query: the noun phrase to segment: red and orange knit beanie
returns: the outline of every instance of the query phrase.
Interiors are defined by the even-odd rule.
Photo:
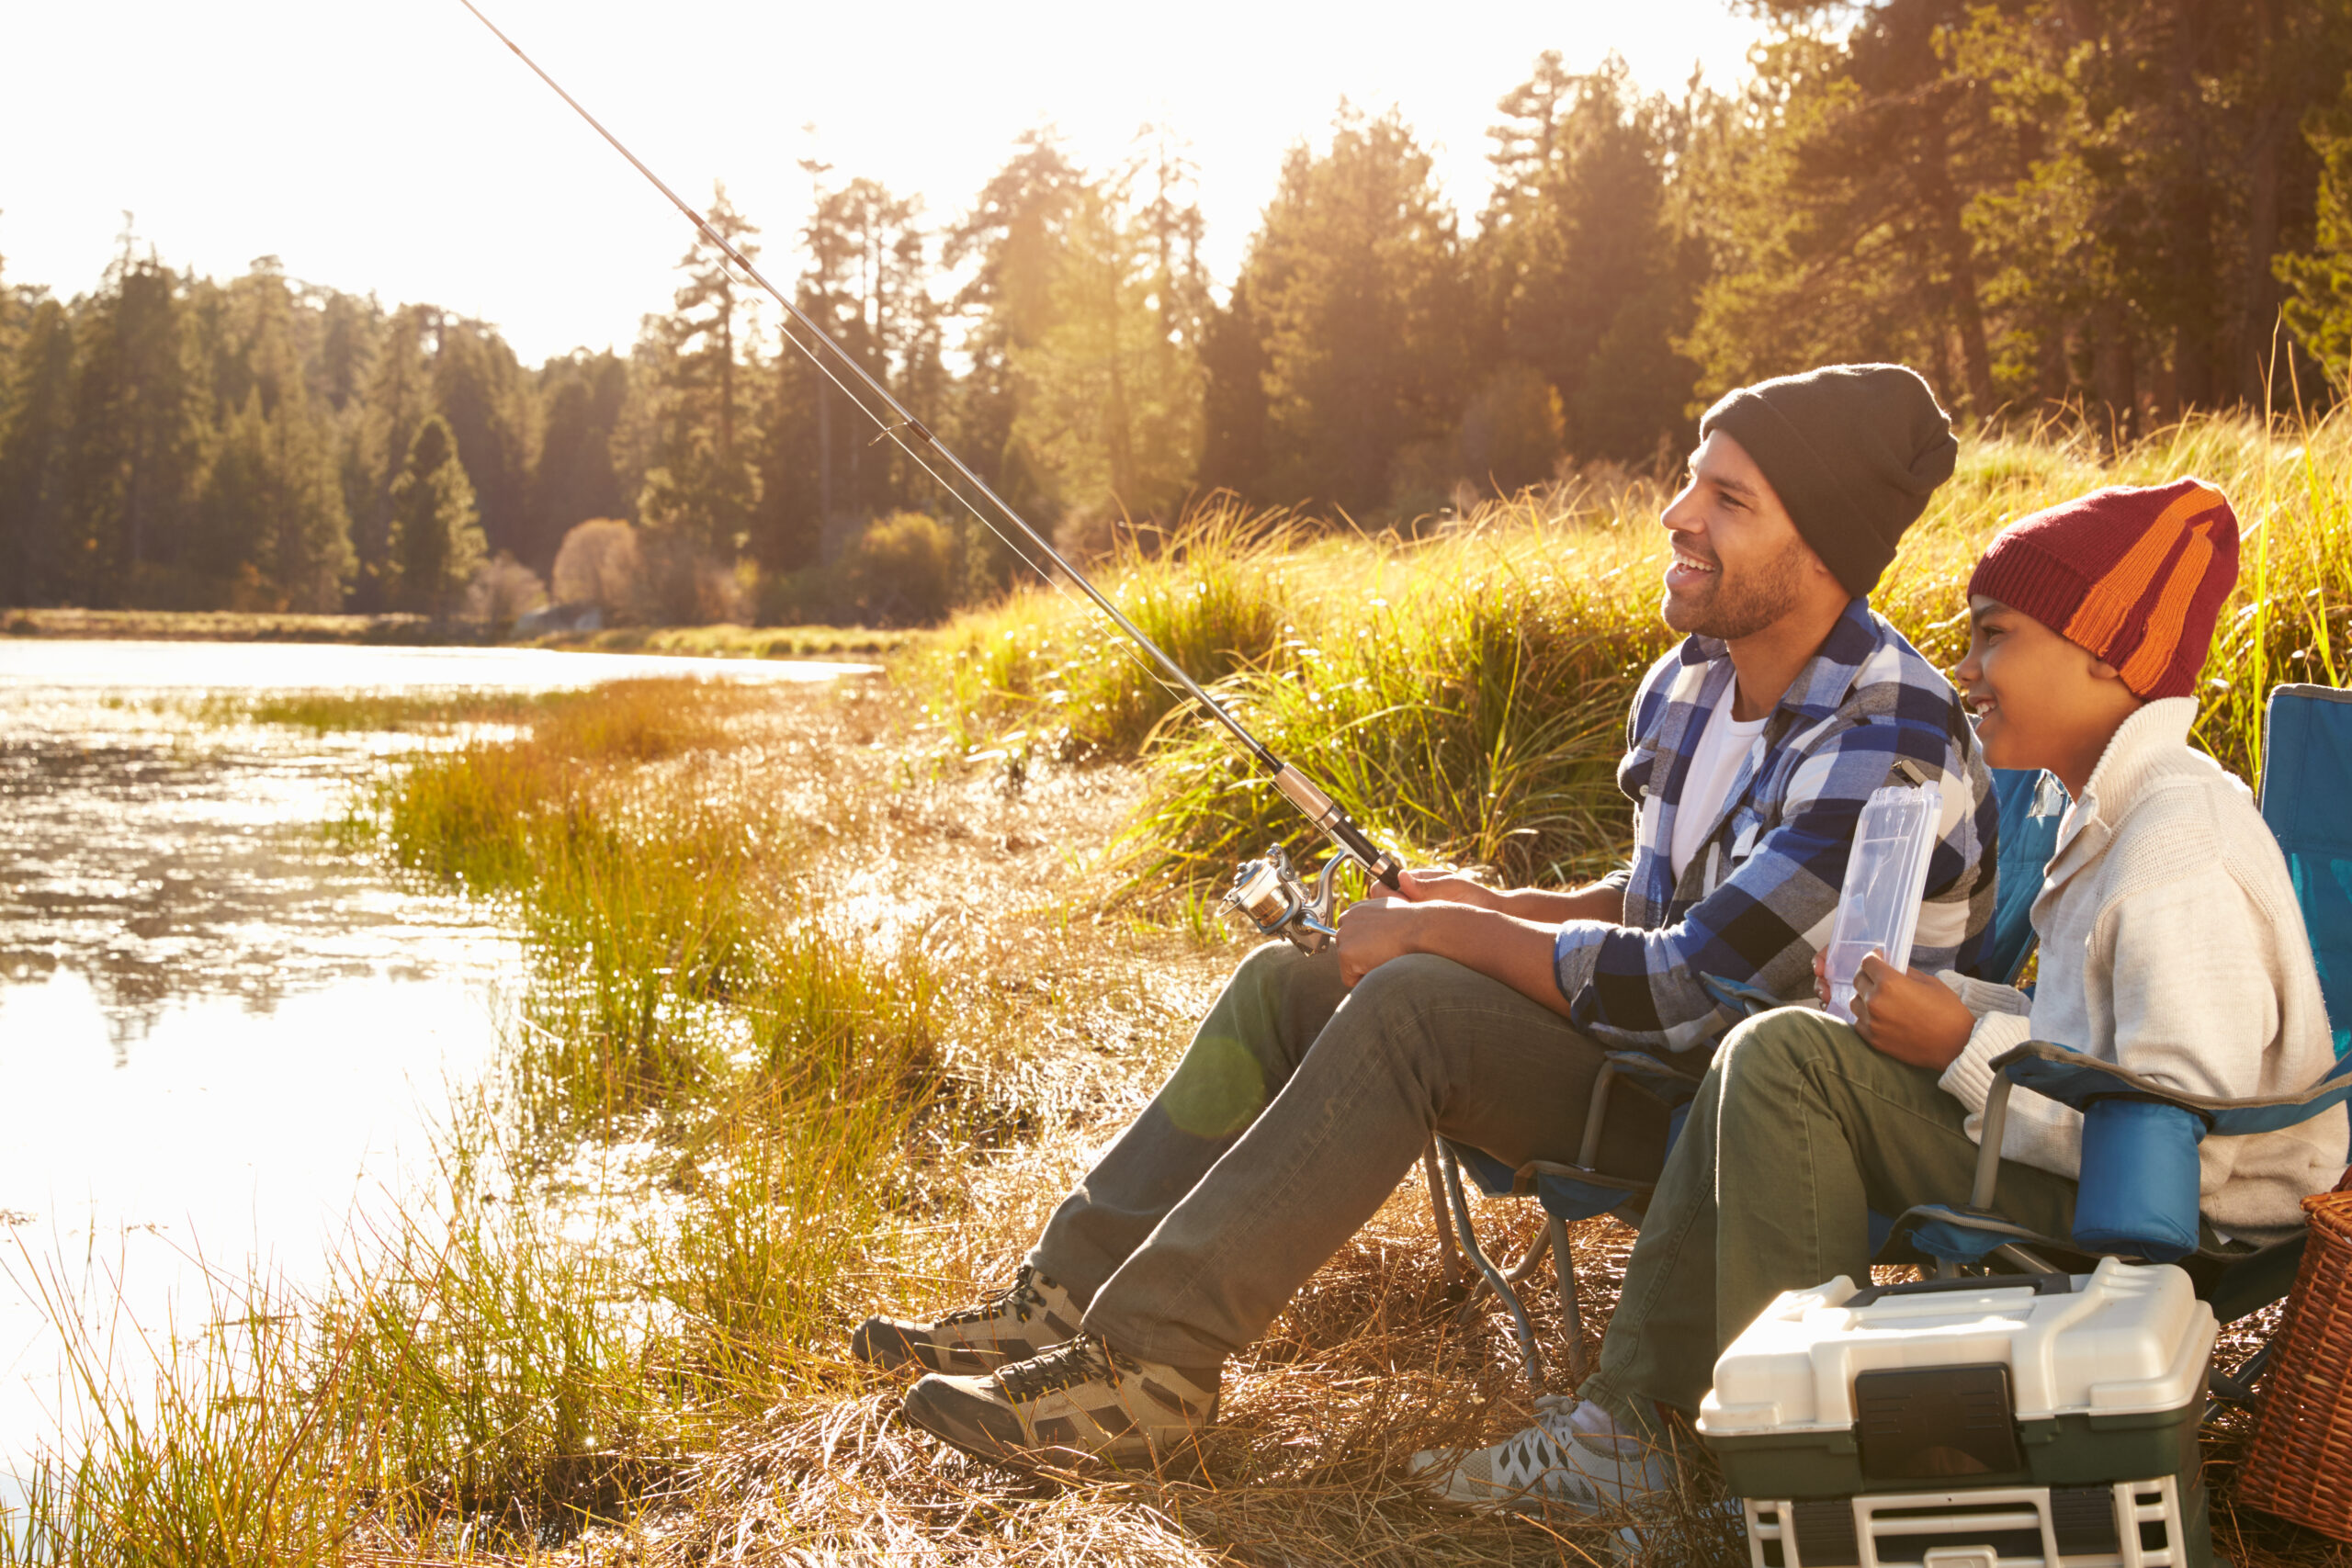
[[[2236,581],[2240,537],[2234,512],[2218,488],[2197,479],[2182,479],[2156,487],[2115,487],[2096,491],[2013,523],[1993,540],[1972,575],[1969,591],[2031,616],[2119,670],[2126,686],[2143,699],[2190,695],[2207,654],[2219,611]]]

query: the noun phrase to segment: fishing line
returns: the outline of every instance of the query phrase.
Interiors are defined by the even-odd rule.
[[[1083,611],[1087,604],[1071,592],[1068,585],[1030,557],[1018,541],[1005,533],[948,479],[932,466],[897,433],[915,423],[910,420],[893,424],[883,423],[820,356],[791,332],[789,325],[779,323],[779,334],[859,409],[882,428],[873,441],[889,437],[895,446],[1014,554],[1019,560],[1072,605]],[[1149,679],[1180,702],[1188,701],[1188,694],[1167,681],[1130,647],[1123,643],[1113,645]],[[820,336],[821,343],[846,355],[829,336]]]
[[[1077,604],[1068,584],[1074,583],[1133,643],[1120,649],[1170,694],[1197,703],[1270,777],[1272,784],[1340,852],[1325,865],[1310,897],[1278,847],[1241,868],[1231,899],[1268,934],[1283,934],[1311,953],[1329,940],[1334,874],[1350,859],[1391,890],[1399,889],[1402,861],[1376,846],[1327,794],[1253,736],[977,473],[933,433],[813,318],[768,280],[745,254],[678,195],[469,0],[458,2],[666,197],[722,255],[787,312],[779,333],[916,465],[1062,595]],[[901,433],[909,431],[1034,545],[1069,581],[1041,567]],[[832,353],[896,420],[886,420],[809,345],[790,331],[795,321]],[[1152,656],[1174,684],[1136,655],[1135,646]]]
[[[470,13],[667,198],[729,260],[834,354],[899,418],[896,425],[880,418],[822,358],[780,324],[780,333],[918,466],[1051,586],[1076,604],[1067,584],[1041,567],[898,432],[910,428],[1023,533],[1126,633],[1158,657],[1182,685],[1181,692],[1123,644],[1122,651],[1170,694],[1200,702],[1268,773],[1279,773],[1281,764],[1067,560],[860,364],[837,344],[820,323],[783,294],[733,243],[716,231],[700,211],[681,197],[469,0],[459,0]]]

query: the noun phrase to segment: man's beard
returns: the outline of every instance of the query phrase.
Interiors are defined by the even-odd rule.
[[[1794,609],[1801,598],[1807,551],[1801,539],[1792,539],[1779,557],[1734,575],[1718,561],[1715,579],[1703,598],[1679,602],[1671,592],[1666,594],[1661,613],[1674,631],[1729,641],[1749,637],[1769,627]]]

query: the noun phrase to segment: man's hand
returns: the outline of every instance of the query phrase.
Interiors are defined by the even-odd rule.
[[[1428,910],[1418,908],[1405,899],[1385,896],[1355,902],[1340,914],[1336,923],[1342,984],[1351,990],[1368,972],[1391,959],[1419,950],[1417,940]]]
[[[1434,869],[1400,871],[1398,890],[1392,894],[1374,883],[1372,897],[1397,898],[1408,902],[1442,901],[1485,908],[1498,908],[1494,891],[1457,873]]]
[[[1408,953],[1445,958],[1500,982],[1550,1010],[1566,1014],[1571,1004],[1559,989],[1553,961],[1556,931],[1553,927],[1487,907],[1434,897],[1425,891],[1436,877],[1417,877],[1422,896],[1419,901],[1384,896],[1352,904],[1339,917],[1337,948],[1343,984],[1352,990],[1374,968]]]
[[[1941,1073],[1965,1048],[1973,1028],[1974,1017],[1954,994],[1932,976],[1919,970],[1897,971],[1875,952],[1866,958],[1856,976],[1853,1007],[1856,1031],[1874,1048],[1898,1061]],[[1816,953],[1814,965],[1818,996],[1826,1004],[1826,954]]]

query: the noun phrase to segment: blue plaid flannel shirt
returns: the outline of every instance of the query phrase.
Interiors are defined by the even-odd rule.
[[[1785,693],[1731,785],[1719,820],[1677,884],[1669,859],[1679,800],[1705,723],[1736,673],[1723,641],[1692,636],[1647,671],[1634,705],[1618,784],[1636,804],[1634,856],[1612,879],[1624,888],[1624,922],[1566,921],[1555,937],[1555,971],[1576,1027],[1608,1046],[1675,1054],[1711,1044],[1745,1013],[1710,992],[1704,976],[1761,990],[1788,1002],[1813,998],[1812,957],[1827,941],[1860,811],[1870,793],[1890,783],[1939,783],[1945,806],[1910,963],[1920,969],[1971,968],[1993,911],[1999,807],[1962,703],[1949,682],[1894,627],[1856,599]]]

